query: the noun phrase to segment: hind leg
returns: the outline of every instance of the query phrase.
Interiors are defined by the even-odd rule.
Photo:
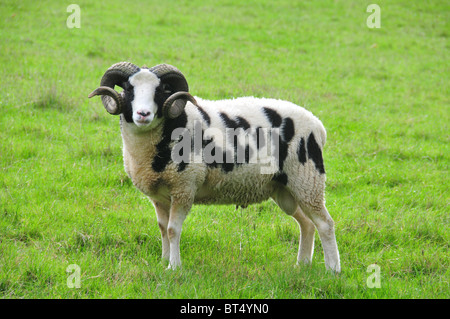
[[[297,265],[301,262],[308,264],[310,264],[312,260],[313,251],[314,245],[314,239],[315,229],[314,225],[308,217],[304,215],[304,214],[292,195],[286,188],[282,187],[277,189],[272,196],[273,199],[276,203],[286,214],[290,215],[298,222],[300,230],[300,234],[299,247],[297,258]]]
[[[326,268],[336,272],[340,272],[340,259],[336,240],[334,226],[334,222],[324,205],[320,208],[314,207],[307,205],[301,205],[303,210],[308,217],[312,220],[318,231],[322,243],[324,254]]]

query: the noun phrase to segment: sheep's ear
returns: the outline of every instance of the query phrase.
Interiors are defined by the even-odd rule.
[[[166,118],[174,119],[181,115],[188,101],[192,102],[194,105],[198,106],[198,105],[194,97],[190,93],[181,91],[182,92],[177,92],[168,97],[163,106],[163,113]]]

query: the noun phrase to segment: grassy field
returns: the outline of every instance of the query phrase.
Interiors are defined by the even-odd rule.
[[[270,1],[180,1],[134,1],[126,5],[121,1],[78,1],[81,11],[81,28],[67,28],[69,1],[0,1],[0,60],[2,79],[0,125],[0,298],[450,298],[449,241],[449,42],[450,6],[447,1],[377,1],[381,9],[381,28],[371,29],[366,26],[368,1],[312,1],[293,4],[292,0]],[[114,63],[125,60],[150,66],[165,62],[175,65],[186,75],[192,94],[213,100],[248,95],[288,99],[310,110],[321,119],[329,133],[324,153],[327,175],[326,204],[335,222],[343,272],[338,277],[325,271],[321,242],[316,233],[315,252],[312,266],[295,267],[299,234],[297,223],[270,201],[240,211],[231,206],[195,206],[184,224],[181,245],[182,271],[169,272],[161,258],[161,241],[153,206],[135,189],[123,170],[119,122],[105,111],[99,99],[87,99],[87,95],[96,88],[105,70]],[[81,288],[69,288],[67,266],[77,264],[81,274]],[[379,265],[381,289],[368,287],[369,265]]]

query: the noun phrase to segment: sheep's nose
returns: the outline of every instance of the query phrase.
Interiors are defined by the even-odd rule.
[[[148,111],[149,112],[143,111],[138,111],[137,114],[145,118],[146,117],[150,115],[152,113]]]

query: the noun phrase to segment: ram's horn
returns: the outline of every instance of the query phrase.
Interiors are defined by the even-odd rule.
[[[124,104],[122,96],[118,92],[111,88],[106,86],[101,86],[90,93],[88,97],[90,98],[97,95],[101,95],[102,101],[105,108],[109,113],[113,115],[117,115],[121,113]]]
[[[183,74],[176,67],[166,64],[161,64],[148,69],[160,78],[162,82],[170,82],[175,93],[168,98],[164,103],[163,108],[163,114],[164,116],[172,119],[178,117],[183,111],[185,107],[188,100],[197,105],[195,100],[192,95],[188,93],[189,89],[187,82]]]
[[[124,102],[122,97],[117,91],[113,90],[116,85],[123,88],[129,77],[140,70],[139,67],[129,62],[120,62],[113,65],[106,71],[101,80],[100,87],[90,93],[88,97],[90,98],[97,95],[101,95],[102,101],[105,108],[110,114],[115,115],[122,113]]]
[[[169,80],[175,87],[174,89],[177,91],[183,91],[188,92],[189,90],[187,82],[183,74],[175,67],[171,65],[165,64],[161,64],[148,69],[155,74],[162,80]]]
[[[175,93],[168,97],[163,106],[163,115],[167,118],[173,119],[181,115],[184,109],[187,102],[188,101],[192,102],[194,105],[198,105],[194,97],[190,93],[181,91]]]

